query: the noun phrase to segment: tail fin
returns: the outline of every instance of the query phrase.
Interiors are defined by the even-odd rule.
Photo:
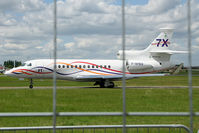
[[[147,48],[148,49],[145,49],[151,53],[168,54],[172,55],[170,54],[181,53],[187,53],[187,51],[174,51],[169,49],[169,48],[171,44],[171,40],[173,33],[173,29],[169,28],[161,28],[160,30],[161,32]]]
[[[147,49],[149,52],[161,52],[159,53],[163,52],[168,51],[171,43],[171,41],[170,41],[173,34],[173,29],[167,28],[161,28],[160,30],[161,32],[154,40]]]
[[[161,28],[160,30],[161,32],[153,41],[146,49],[138,51],[139,50],[127,50],[125,51],[126,55],[126,58],[131,59],[137,60],[138,59],[142,59],[147,57],[156,59],[156,60],[160,61],[164,60],[165,61],[169,61],[172,54],[179,53],[189,53],[186,51],[177,51],[171,50],[169,49],[171,45],[171,40],[173,33],[173,29],[169,28]],[[122,59],[123,56],[122,51],[119,51],[117,55],[119,59]]]

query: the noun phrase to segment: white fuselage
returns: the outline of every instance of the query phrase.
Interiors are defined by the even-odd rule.
[[[56,68],[57,78],[59,79],[72,80],[77,80],[74,78],[78,76],[93,75],[102,75],[106,76],[111,75],[122,75],[122,60],[99,60],[79,59],[58,59],[57,61]],[[38,59],[40,60],[35,60],[27,61],[24,66],[19,66],[21,67],[14,68],[9,71],[7,71],[7,75],[13,76],[21,78],[52,78],[53,74],[53,70],[54,64],[52,59]],[[147,61],[135,61],[131,60],[127,61],[126,62],[125,70],[126,74],[144,74],[157,72],[163,70],[164,70],[169,67],[170,67],[169,64],[164,63],[165,66],[154,60],[151,59]],[[87,78],[86,81],[88,81]]]

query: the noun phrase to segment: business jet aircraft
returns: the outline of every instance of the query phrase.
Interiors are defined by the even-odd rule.
[[[138,77],[153,76],[163,76],[166,74],[156,74],[159,72],[169,69],[174,66],[170,62],[170,56],[175,53],[187,53],[184,51],[174,51],[169,49],[171,44],[170,40],[173,34],[173,30],[168,28],[163,28],[165,29],[161,29],[160,28],[161,32],[147,48],[143,50],[125,50],[126,57],[125,64],[125,71],[126,79],[130,79]],[[102,60],[80,59],[57,59],[56,66],[56,75],[58,79],[68,80],[83,81],[88,81],[95,82],[94,86],[95,85],[100,85],[101,88],[105,87],[114,88],[114,82],[112,81],[121,80],[123,75],[122,68],[122,51],[119,51],[117,55],[119,59],[115,60]],[[21,66],[10,70],[5,72],[5,75],[21,78],[27,78],[31,79],[29,88],[33,88],[33,84],[32,79],[37,78],[41,79],[46,78],[53,78],[53,73],[54,59],[39,59],[37,60],[31,60],[26,62]]]

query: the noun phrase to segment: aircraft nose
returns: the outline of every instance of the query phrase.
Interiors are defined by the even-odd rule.
[[[11,73],[11,70],[6,70],[4,73],[4,75],[10,76],[14,75]]]

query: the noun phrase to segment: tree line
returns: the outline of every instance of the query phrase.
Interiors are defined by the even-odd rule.
[[[15,61],[11,60],[7,60],[9,61],[4,61],[4,67],[9,68],[11,68],[16,67],[21,65],[23,63],[21,61],[13,60]]]

